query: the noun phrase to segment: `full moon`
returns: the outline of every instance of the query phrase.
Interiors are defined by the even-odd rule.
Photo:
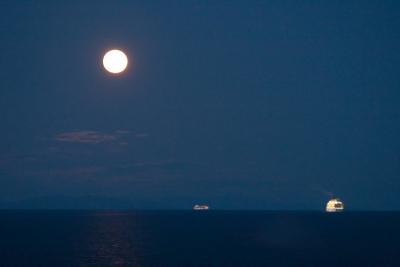
[[[106,70],[111,73],[116,74],[123,72],[126,68],[128,64],[128,59],[124,52],[123,52],[119,50],[110,50],[104,55],[103,60],[103,65]]]

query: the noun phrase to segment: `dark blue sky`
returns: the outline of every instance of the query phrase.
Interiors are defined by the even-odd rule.
[[[349,209],[400,209],[400,67],[400,4],[396,1],[281,1],[1,1],[0,6],[0,201],[4,207],[41,202],[38,206],[48,207],[54,200],[60,208],[72,201],[75,207],[86,207],[88,198],[97,205],[109,199],[113,207],[156,208],[189,208],[196,203],[208,203],[214,208],[321,209],[331,195],[342,198]],[[120,48],[128,54],[131,63],[128,71],[117,77],[106,74],[101,65],[102,55],[110,48]]]

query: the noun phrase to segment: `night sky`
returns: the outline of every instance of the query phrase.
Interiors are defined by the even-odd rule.
[[[395,1],[273,1],[0,1],[0,208],[84,208],[189,209],[195,204],[207,203],[214,209],[322,209],[329,198],[340,197],[348,209],[367,210],[400,209],[400,3]],[[109,75],[102,66],[102,57],[106,51],[115,48],[125,51],[130,60],[128,69],[121,75]]]

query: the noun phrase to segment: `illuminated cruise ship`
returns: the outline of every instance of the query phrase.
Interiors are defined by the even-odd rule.
[[[208,210],[209,208],[209,206],[207,205],[194,205],[193,208],[193,210]]]
[[[326,212],[340,212],[344,210],[344,206],[341,200],[337,198],[336,198],[328,201],[326,205]]]

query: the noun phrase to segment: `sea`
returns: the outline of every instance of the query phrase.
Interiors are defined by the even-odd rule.
[[[0,215],[0,267],[34,267],[95,266],[184,266],[319,266],[400,266],[400,212],[356,212],[330,213],[311,211],[129,211],[123,211],[9,210],[1,210]]]

